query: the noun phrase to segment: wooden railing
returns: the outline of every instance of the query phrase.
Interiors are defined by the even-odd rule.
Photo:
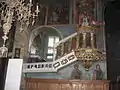
[[[37,79],[27,78],[26,81],[25,90],[109,90],[109,82],[106,80],[67,80],[51,79]]]
[[[57,56],[56,54],[57,58],[56,56],[55,60],[60,58],[65,55],[71,52],[73,52],[71,51],[76,49],[78,44],[79,44],[79,38],[77,41],[78,36],[77,38],[77,33],[73,33],[73,34],[63,39],[55,45],[55,47],[57,51]]]
[[[77,57],[76,57],[74,52],[70,52],[72,53],[67,54],[62,57],[58,59],[53,61],[54,62],[46,62],[32,63],[24,63],[23,66],[23,71],[24,73],[33,72],[57,72],[59,69],[64,67],[70,64],[71,63],[75,62],[77,59]]]

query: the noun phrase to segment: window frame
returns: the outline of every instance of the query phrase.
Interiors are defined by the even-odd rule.
[[[56,55],[56,48],[55,50],[54,46],[58,41],[59,43],[60,38],[61,37],[57,36],[50,35],[49,37],[48,35],[48,39],[47,50],[46,59],[49,60],[53,60]],[[49,45],[50,43],[49,44],[50,37],[53,38],[53,43],[52,44],[54,45]],[[53,50],[52,53],[49,53],[49,50]],[[58,40],[57,41],[57,39],[58,39]],[[48,58],[49,57],[51,58]]]

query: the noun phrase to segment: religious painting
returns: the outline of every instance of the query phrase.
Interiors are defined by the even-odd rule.
[[[100,61],[102,62],[95,63],[93,67],[91,69],[92,75],[92,79],[97,80],[102,80],[107,79],[107,72],[106,61]]]
[[[96,14],[95,10],[96,10],[95,6],[95,2],[92,0],[87,1],[89,0],[76,0],[76,4],[75,13],[76,17],[75,15],[76,19],[76,23],[79,24],[81,24],[81,18],[83,13],[87,12],[88,15],[88,12],[90,16],[94,16],[95,12]],[[95,16],[94,18],[96,18]]]
[[[103,72],[100,65],[98,64],[97,63],[95,70],[93,72],[92,79],[97,80],[102,80],[104,75],[103,76]]]
[[[53,2],[53,4],[49,6],[48,11],[48,15],[47,18],[48,16],[47,22],[48,20],[47,24],[68,24],[69,22],[69,5],[65,0],[64,2],[60,3],[62,2],[58,2],[54,4]]]
[[[87,80],[102,80],[107,79],[107,74],[106,65],[106,61],[98,62],[92,65],[92,67],[88,70],[90,71],[86,71],[86,70],[82,65],[81,63],[77,61],[77,63],[72,64],[66,67],[66,69],[64,68],[60,70],[59,70],[57,74],[61,77],[63,78],[61,79],[72,79]]]
[[[81,71],[79,70],[79,66],[80,65],[76,64],[75,63],[74,68],[72,71],[71,75],[71,79],[80,79],[81,77]]]
[[[27,77],[38,78],[45,78],[60,79],[75,80],[75,79],[80,80],[106,80],[107,78],[106,62],[107,61],[101,61],[93,64],[89,70],[87,72],[86,69],[81,65],[83,64],[79,61],[75,61],[75,62],[69,65],[62,68],[56,72],[45,72],[35,73],[31,73],[27,74]]]

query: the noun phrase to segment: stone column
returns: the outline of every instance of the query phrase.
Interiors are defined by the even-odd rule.
[[[79,34],[76,38],[76,49],[80,48],[79,47]]]
[[[69,45],[70,45],[69,40],[65,42],[64,43],[64,54],[67,54],[68,53]]]
[[[61,56],[65,55],[64,54],[64,43],[61,43]]]
[[[83,43],[82,48],[86,48],[86,33],[83,33]]]
[[[94,34],[92,33],[90,33],[91,37],[91,48],[95,48],[94,43]]]
[[[76,49],[76,38],[72,38],[72,47],[71,45],[72,50]]]
[[[79,47],[82,48],[83,40],[83,35],[84,34],[80,33],[79,38]]]
[[[68,54],[71,50],[72,46],[72,38],[67,42],[69,43],[68,46]]]

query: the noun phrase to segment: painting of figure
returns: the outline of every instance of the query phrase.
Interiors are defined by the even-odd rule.
[[[71,73],[71,79],[81,79],[81,75],[82,75],[81,71],[79,69],[79,64],[74,64],[74,68],[72,72]]]
[[[98,65],[97,63],[95,70],[94,69],[92,78],[95,80],[102,80],[104,75],[102,70],[99,63]]]

